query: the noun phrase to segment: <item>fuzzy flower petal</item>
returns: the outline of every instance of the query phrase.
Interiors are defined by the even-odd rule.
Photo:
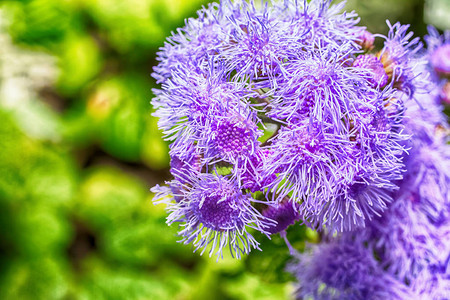
[[[259,249],[259,244],[249,232],[250,228],[264,232],[264,228],[271,226],[273,222],[265,218],[255,209],[251,206],[252,196],[243,194],[235,182],[231,181],[224,177],[211,174],[201,174],[196,178],[191,180],[190,184],[182,184],[179,193],[180,201],[173,202],[171,198],[172,193],[171,189],[157,186],[151,190],[156,193],[154,200],[156,203],[163,202],[168,205],[167,209],[170,213],[167,219],[167,224],[181,223],[181,230],[178,234],[183,237],[182,242],[186,244],[193,243],[195,250],[201,249],[202,254],[209,246],[209,255],[214,254],[222,258],[224,248],[229,247],[232,256],[240,258],[242,254],[248,254],[252,249]],[[174,180],[167,184],[180,187],[180,183]]]
[[[300,255],[298,264],[292,264],[288,269],[298,278],[297,299],[350,299],[354,300],[365,299],[411,299],[412,294],[404,284],[383,271],[378,265],[371,252],[361,244],[352,242],[352,240],[342,239],[334,239],[330,242],[321,244],[311,248],[308,252]]]

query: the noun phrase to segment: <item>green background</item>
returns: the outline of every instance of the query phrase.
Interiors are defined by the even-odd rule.
[[[226,257],[221,261],[194,253],[191,246],[177,243],[176,226],[168,227],[165,223],[164,205],[152,205],[150,187],[169,179],[167,145],[161,138],[150,104],[155,83],[150,75],[156,62],[156,53],[172,30],[183,25],[186,18],[207,2],[199,0],[30,0],[26,1],[1,1],[0,6],[0,299],[290,299],[294,291],[293,278],[283,270],[289,257],[281,237],[274,236],[271,241],[259,235],[263,252],[256,251],[240,261]],[[448,28],[449,0],[425,1],[397,0],[388,1],[350,0],[348,10],[355,9],[362,17],[362,23],[372,31],[386,33],[385,19],[412,24],[412,29],[421,36],[426,34],[426,22],[432,22],[441,29]],[[303,249],[305,242],[314,242],[316,234],[297,225],[288,232],[289,238],[296,248]]]

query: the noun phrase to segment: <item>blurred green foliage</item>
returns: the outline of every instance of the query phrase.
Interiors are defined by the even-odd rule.
[[[256,251],[241,261],[227,257],[217,262],[215,258],[201,257],[188,246],[177,243],[176,226],[167,227],[163,205],[152,206],[150,187],[169,178],[168,167],[168,146],[157,129],[157,120],[151,116],[151,88],[156,86],[150,75],[157,51],[171,31],[183,24],[184,18],[195,15],[195,11],[208,1],[200,0],[33,0],[13,1],[0,2],[0,213],[0,299],[289,299],[293,294],[292,277],[283,270],[290,259],[282,237],[274,236],[271,240],[259,235],[263,252]],[[423,1],[391,0],[389,10],[373,1],[351,1],[351,6],[361,11],[364,19],[370,10],[372,23],[365,23],[370,29],[386,31],[384,20],[386,15],[404,20],[421,14],[416,7],[423,7]],[[317,242],[317,234],[298,225],[287,233],[297,250],[304,248],[306,242]],[[423,33],[424,25],[421,17],[411,21]]]
[[[166,226],[164,206],[152,206],[150,187],[168,178],[168,147],[157,128],[157,120],[151,116],[151,88],[155,86],[150,76],[157,51],[170,31],[183,24],[183,19],[194,14],[204,1],[160,0],[144,0],[122,1],[105,0],[87,1],[30,0],[3,2],[0,7],[4,44],[0,59],[2,71],[0,101],[0,174],[0,254],[0,299],[278,299],[289,298],[292,291],[287,279],[265,281],[263,272],[270,271],[254,266],[255,272],[246,271],[247,263],[227,257],[222,261],[192,253],[192,248],[177,243],[176,226]],[[279,241],[277,250],[284,260],[272,265],[280,271],[289,256]],[[271,265],[269,257],[264,265]],[[11,60],[18,62],[10,66]]]

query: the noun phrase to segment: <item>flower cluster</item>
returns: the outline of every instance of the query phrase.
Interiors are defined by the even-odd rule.
[[[439,37],[434,29],[430,29],[430,35],[426,37],[429,50],[416,56],[417,65],[412,71],[412,76],[421,79],[412,85],[415,92],[415,101],[406,102],[403,122],[405,131],[411,138],[404,142],[409,151],[404,154],[405,172],[402,179],[396,183],[399,189],[391,192],[393,201],[388,204],[388,209],[380,216],[367,223],[365,228],[342,234],[336,237],[329,237],[326,243],[313,247],[311,253],[300,254],[297,263],[290,266],[291,271],[299,278],[298,294],[299,298],[311,296],[315,299],[430,299],[437,300],[448,299],[450,291],[450,163],[449,126],[440,101],[441,76],[437,76],[439,70],[443,70],[450,55],[439,57],[441,64],[437,64],[436,56],[444,38]],[[326,274],[318,270],[330,270]],[[379,293],[386,293],[387,297]],[[322,283],[325,287],[320,289]]]
[[[299,284],[297,288],[297,299],[303,299],[406,299],[413,299],[412,294],[406,285],[396,279],[391,275],[385,272],[377,263],[371,252],[360,243],[356,243],[347,237],[341,239],[323,243],[309,249],[311,252],[304,253],[296,264],[292,264],[288,268],[299,280]]]
[[[227,245],[237,256],[259,246],[251,234],[255,229],[269,236],[282,231],[298,220],[314,229],[341,233],[363,227],[386,211],[405,169],[404,156],[408,148],[409,135],[405,131],[405,107],[414,96],[422,78],[414,72],[417,62],[412,58],[422,47],[417,39],[412,39],[407,26],[388,24],[391,32],[384,38],[384,47],[379,51],[374,50],[374,35],[357,25],[359,20],[354,12],[343,12],[344,4],[331,5],[331,1],[320,0],[304,1],[270,1],[257,6],[254,2],[222,0],[198,11],[198,18],[186,20],[186,26],[173,33],[159,53],[158,64],[153,75],[161,86],[152,102],[166,139],[170,141],[171,171],[175,179],[166,183],[169,187],[154,187],[155,201],[167,202],[169,212],[168,223],[181,223],[180,234],[187,243],[193,242],[195,247],[220,254]]]
[[[445,104],[450,105],[450,35],[450,30],[445,31],[441,37],[436,29],[430,26],[429,29],[429,34],[426,38],[427,45],[428,51],[427,56],[429,63],[431,72],[434,78],[438,85],[440,92],[439,99]]]

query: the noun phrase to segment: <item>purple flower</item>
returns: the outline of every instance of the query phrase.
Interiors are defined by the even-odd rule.
[[[153,99],[152,103],[157,109],[155,116],[160,117],[159,127],[163,128],[167,139],[175,141],[171,146],[171,151],[176,153],[187,152],[195,145],[196,150],[202,158],[202,163],[208,163],[220,161],[235,163],[254,153],[259,145],[258,138],[261,134],[257,124],[256,111],[245,102],[256,95],[242,84],[225,81],[224,74],[220,69],[209,75],[192,73],[188,75],[186,70],[180,70],[174,73],[174,77],[167,80],[165,91],[157,91],[157,97]]]
[[[232,28],[227,37],[227,44],[219,54],[226,62],[228,72],[236,72],[235,78],[238,80],[250,80],[268,77],[273,77],[275,72],[279,72],[282,64],[286,58],[286,48],[284,46],[287,42],[284,35],[279,32],[285,29],[283,24],[274,19],[269,11],[267,4],[260,10],[256,9],[253,2],[243,2],[233,5],[230,1],[229,6],[233,8],[233,13],[230,17],[230,24]]]
[[[228,22],[224,22],[224,14],[223,9],[227,8],[212,2],[208,7],[199,10],[197,19],[191,18],[187,20],[185,28],[180,28],[168,38],[158,55],[157,59],[160,63],[154,69],[153,77],[157,80],[157,83],[163,83],[168,79],[173,77],[172,72],[183,67],[193,70],[199,71],[209,55],[215,54],[217,48],[220,48],[223,42],[223,38],[221,35],[221,28],[227,25]]]
[[[358,38],[358,43],[362,48],[363,50],[368,51],[372,50],[374,48],[374,44],[375,38],[373,34],[366,30],[363,30],[359,33]]]
[[[298,120],[306,120],[311,117],[318,122],[330,123],[338,130],[342,130],[342,118],[345,113],[351,116],[357,114],[357,106],[369,106],[376,92],[371,89],[365,77],[359,69],[346,66],[349,57],[346,53],[346,46],[339,49],[325,48],[318,51],[310,48],[295,59],[288,62],[285,67],[285,72],[282,78],[277,81],[278,88],[274,91],[273,99],[268,107],[270,117],[294,123]]]
[[[412,61],[414,56],[422,47],[418,37],[411,39],[413,33],[408,31],[409,25],[402,25],[398,23],[393,24],[392,26],[388,20],[387,23],[390,29],[387,37],[385,37],[385,41],[383,49],[377,55],[382,63],[391,83],[409,96],[415,93],[415,87],[421,81],[416,79],[414,72],[417,62]]]
[[[377,57],[368,53],[367,55],[359,55],[353,63],[354,67],[360,68],[363,70],[368,70],[370,73],[369,77],[369,81],[373,87],[379,86],[383,87],[387,84],[388,80],[388,76],[385,71],[383,65]]]
[[[411,283],[411,287],[418,300],[419,299],[432,300],[443,300],[447,299],[450,294],[450,267],[447,260],[443,263],[439,265],[431,265],[427,268],[422,271]]]
[[[204,153],[204,158],[213,162],[221,160],[237,164],[241,159],[247,159],[256,152],[259,145],[258,139],[261,134],[256,124],[257,121],[253,113],[249,110],[246,112],[233,109],[233,107],[225,108],[223,112],[218,112],[208,120],[205,125],[198,129],[199,133],[198,142],[198,146]]]
[[[199,174],[197,178],[191,178],[191,182],[182,185],[176,180],[168,182],[169,186],[175,185],[182,188],[178,188],[180,201],[173,202],[171,198],[173,192],[170,188],[156,186],[151,190],[156,193],[154,201],[166,203],[169,214],[167,221],[169,225],[175,222],[179,222],[182,229],[179,233],[183,238],[182,243],[193,243],[195,250],[202,249],[202,253],[210,246],[209,255],[214,254],[221,258],[224,247],[229,247],[232,256],[240,258],[242,254],[248,254],[252,249],[259,249],[259,244],[248,231],[250,228],[265,232],[265,228],[272,226],[273,222],[263,217],[251,204],[253,200],[251,196],[243,193],[237,184],[223,176],[210,174]]]
[[[386,268],[388,272],[394,275],[401,280],[405,279],[410,280],[416,277],[418,273],[431,263],[439,263],[442,253],[448,246],[445,241],[448,240],[448,230],[441,227],[437,227],[430,222],[420,209],[420,207],[411,202],[403,201],[395,201],[383,216],[384,217],[374,220],[367,231],[369,242],[380,257],[381,265]]]
[[[270,206],[263,211],[263,215],[269,219],[276,221],[276,224],[274,224],[267,229],[268,232],[272,234],[279,233],[285,230],[292,225],[298,220],[300,216],[298,212],[298,203],[292,201],[286,200],[278,204]]]
[[[440,98],[443,104],[450,105],[450,82],[446,82],[442,88]]]
[[[343,238],[339,239],[333,239],[329,242],[324,243],[310,247],[309,251],[298,256],[299,262],[291,265],[287,268],[298,278],[298,285],[296,293],[297,299],[361,299],[411,299],[412,295],[407,286],[402,282],[397,280],[389,274],[384,272],[377,263],[370,250],[365,248],[362,244],[353,241],[350,239]]]
[[[442,254],[447,255],[450,251],[450,196],[449,185],[450,181],[449,146],[444,144],[438,145],[419,144],[420,146],[411,150],[406,162],[407,171],[403,180],[399,183],[400,189],[392,196],[395,199],[383,216],[374,220],[363,234],[367,235],[366,239],[373,247],[380,257],[382,266],[401,280],[405,279],[410,280],[430,264],[438,264],[442,259]]]
[[[332,202],[343,176],[351,176],[355,169],[345,170],[344,168],[350,165],[352,147],[351,143],[344,140],[338,140],[335,136],[323,134],[306,125],[294,126],[281,130],[271,146],[271,154],[268,159],[263,174],[278,174],[277,178],[268,184],[269,191],[278,199],[288,197],[300,203],[299,210],[312,212],[313,217],[317,216],[317,212],[326,207]]]
[[[433,53],[431,59],[431,64],[435,71],[440,74],[445,75],[450,75],[450,42],[449,44],[445,44],[437,48]]]
[[[287,196],[301,203],[300,208],[304,221],[316,228],[321,228],[324,224],[331,230],[346,231],[364,225],[366,220],[382,213],[391,199],[391,192],[397,188],[393,182],[400,179],[403,171],[402,154],[405,148],[400,144],[409,137],[402,133],[402,125],[398,121],[403,110],[401,101],[396,103],[390,99],[384,100],[383,93],[378,94],[367,85],[365,95],[359,90],[353,89],[354,85],[349,85],[348,91],[344,90],[346,86],[344,81],[340,85],[336,83],[340,95],[347,93],[348,97],[343,97],[348,103],[343,102],[339,96],[331,95],[335,101],[330,100],[328,105],[323,104],[323,111],[329,110],[329,115],[323,112],[319,102],[314,104],[309,114],[303,117],[303,123],[298,123],[302,118],[303,108],[299,109],[296,115],[294,107],[284,110],[292,115],[290,122],[297,123],[280,128],[276,137],[271,140],[270,148],[271,152],[263,171],[264,175],[277,174],[277,178],[266,185],[269,191],[280,200]],[[331,88],[314,81],[316,89],[299,89],[320,94],[321,87],[328,92]],[[315,95],[311,98],[326,103],[326,96]],[[300,81],[308,75],[292,77]],[[314,117],[316,113],[324,119],[319,121]],[[346,115],[338,113],[346,110]],[[368,83],[362,80],[361,86]],[[366,102],[358,102],[364,98]],[[271,115],[276,108],[270,110]],[[334,77],[338,83],[339,77]],[[306,97],[299,95],[300,99]]]
[[[320,47],[340,48],[345,43],[350,49],[357,50],[356,43],[359,39],[359,35],[363,27],[356,26],[359,20],[355,12],[343,12],[345,5],[345,1],[331,6],[331,1],[327,0],[297,1],[280,1],[274,2],[274,17],[286,25],[282,34],[287,34],[291,39],[291,43],[286,46],[294,53],[302,49],[303,45],[317,46]],[[352,43],[346,44],[350,41]]]
[[[422,79],[417,72],[419,61],[412,58],[420,47],[417,39],[412,39],[407,26],[393,25],[380,53],[372,52],[375,35],[371,35],[362,27],[356,26],[358,19],[354,12],[341,13],[344,4],[331,5],[331,1],[320,0],[304,1],[276,1],[258,6],[253,2],[224,0],[199,11],[198,18],[187,20],[185,26],[173,33],[158,55],[159,63],[153,75],[161,85],[151,102],[166,140],[170,141],[171,169],[175,179],[169,183],[169,189],[159,188],[158,199],[172,191],[175,201],[170,204],[169,223],[176,221],[184,222],[184,229],[180,233],[186,242],[193,242],[197,250],[212,243],[219,255],[228,238],[233,252],[238,255],[258,246],[257,242],[243,229],[250,226],[264,233],[282,232],[298,218],[311,227],[330,231],[349,231],[363,226],[384,212],[390,202],[404,171],[403,157],[408,147],[409,136],[405,134],[405,107]],[[220,214],[210,213],[215,209],[240,216],[229,219]],[[237,236],[249,243],[245,248]],[[269,228],[269,218],[277,224]]]
[[[428,30],[429,34],[425,38],[427,43],[428,57],[433,71],[442,76],[450,76],[450,30],[446,30],[442,36],[439,33],[434,27],[430,26],[429,25]]]
[[[391,190],[396,188],[395,184],[387,182],[356,182],[350,185],[340,185],[341,191],[339,195],[325,204],[322,209],[314,211],[310,209],[303,211],[303,218],[307,224],[314,228],[319,228],[324,225],[330,231],[350,231],[356,228],[363,227],[375,217],[381,216],[387,208],[388,204],[392,199]]]
[[[358,234],[364,236],[363,241],[370,245],[379,258],[381,266],[398,279],[410,281],[418,276],[431,265],[440,264],[450,252],[450,193],[449,189],[450,181],[450,146],[445,142],[449,139],[446,133],[448,129],[446,118],[436,100],[438,96],[436,86],[431,81],[424,81],[432,91],[417,88],[415,95],[417,102],[411,101],[406,105],[404,129],[411,137],[408,141],[404,141],[405,146],[409,148],[408,153],[404,155],[405,167],[406,171],[402,180],[397,182],[399,189],[392,194],[393,201],[385,213],[371,222],[366,230],[361,230]]]
[[[437,84],[429,80],[423,82],[427,85],[426,89],[421,88],[417,90],[415,97],[416,101],[411,101],[406,104],[406,116],[404,120],[405,127],[408,133],[416,137],[412,140],[416,143],[432,144],[439,143],[445,143],[445,139],[449,128],[447,121],[447,117],[443,112],[443,107],[440,103],[439,94],[439,88]]]

